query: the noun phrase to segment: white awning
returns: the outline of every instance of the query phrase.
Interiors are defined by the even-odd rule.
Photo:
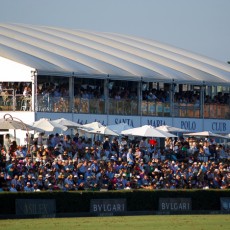
[[[128,80],[138,81],[140,80],[152,82],[157,81],[187,83],[230,85],[230,65],[181,49],[152,40],[120,34],[98,32],[39,26],[15,24],[0,24],[0,56],[36,69],[40,75],[50,74],[57,75],[64,75],[68,76],[73,75],[82,77],[105,78]]]

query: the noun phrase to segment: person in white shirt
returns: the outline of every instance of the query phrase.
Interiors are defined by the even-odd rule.
[[[30,95],[30,93],[28,87],[26,86],[23,91],[23,96],[25,97],[29,97]]]
[[[132,150],[132,148],[129,148],[127,155],[127,162],[129,163],[133,163],[134,161],[134,156]]]
[[[209,143],[206,141],[204,141],[204,146],[203,147],[205,156],[209,157],[211,154],[209,150]]]

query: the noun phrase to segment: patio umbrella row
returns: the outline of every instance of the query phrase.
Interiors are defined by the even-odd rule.
[[[69,129],[77,129],[91,134],[95,134],[111,136],[118,136],[122,135],[131,136],[150,137],[161,138],[176,137],[176,133],[183,133],[184,136],[212,137],[223,138],[229,138],[228,136],[224,136],[207,131],[201,132],[191,133],[187,133],[190,131],[175,127],[164,125],[165,126],[160,126],[156,128],[150,125],[142,125],[144,126],[134,128],[125,123],[115,124],[116,125],[105,126],[99,122],[93,122],[86,124],[82,125],[80,124],[64,118],[61,118],[56,120],[52,120],[45,118],[41,118],[40,120],[36,121],[32,124],[26,124],[22,122],[14,120],[12,117],[8,117],[4,116],[4,118],[0,119],[0,129],[11,129],[15,130],[19,129],[28,131],[33,130],[40,132],[42,131],[49,132],[55,132],[61,133],[66,131]]]

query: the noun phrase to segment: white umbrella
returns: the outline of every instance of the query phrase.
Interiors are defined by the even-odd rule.
[[[120,135],[107,127],[103,126],[102,127],[95,129],[94,129],[87,131],[86,132],[94,134],[97,134],[111,136],[118,136]]]
[[[30,125],[29,125],[25,123],[21,120],[19,118],[13,117],[9,114],[5,114],[3,118],[0,119],[0,131],[1,129],[4,130],[12,129],[15,130],[25,130],[29,131],[34,130],[36,129]]]
[[[87,131],[88,129],[88,131],[97,129],[102,127],[106,127],[99,122],[92,122],[90,123],[89,123],[82,125],[81,129],[85,131]]]
[[[14,130],[14,138],[16,141],[16,130],[24,130],[26,131],[28,136],[28,140],[27,144],[29,145],[30,138],[29,131],[40,130],[42,129],[38,128],[32,126],[25,123],[21,120],[19,118],[13,117],[9,114],[5,114],[3,118],[1,119],[0,120],[0,130],[10,130],[10,129]]]
[[[4,119],[0,119],[0,129],[4,130],[9,129],[18,130],[16,129],[25,130],[30,130],[32,129],[33,131],[33,127],[31,127],[31,126],[21,122],[14,120],[6,118],[8,119],[6,119],[2,118]]]
[[[187,133],[183,135],[185,136],[190,136],[205,137],[213,137],[222,138],[226,139],[226,136],[224,136],[214,133],[210,131],[204,131],[202,132]]]
[[[183,129],[171,126],[165,125],[163,125],[155,128],[158,130],[164,131],[167,132],[172,132],[177,133],[181,132],[182,133],[186,132],[190,132],[190,130]]]
[[[81,124],[74,122],[70,120],[63,118],[59,118],[61,119],[52,120],[55,122],[62,125],[67,127],[68,128],[81,128],[82,126]]]
[[[168,137],[176,137],[176,136],[170,133],[158,130],[152,126],[148,125],[144,125],[144,126],[139,127],[126,130],[122,131],[121,134],[131,136],[151,137],[167,138]]]
[[[106,127],[113,131],[119,134],[121,134],[121,132],[128,129],[132,129],[133,127],[130,126],[126,123],[118,123],[120,124],[110,125]]]
[[[38,127],[39,128],[47,132],[57,132],[57,133],[65,131],[68,129],[67,127],[57,123],[57,122],[49,120],[50,119],[45,118],[41,118],[40,120],[34,122],[32,126],[36,128]]]

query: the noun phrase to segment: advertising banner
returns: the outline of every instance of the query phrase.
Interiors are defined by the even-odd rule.
[[[220,198],[221,210],[224,211],[228,211],[229,213],[230,209],[230,197],[226,197],[224,198]]]
[[[15,204],[16,210],[16,215],[33,215],[45,217],[55,217],[56,211],[56,201],[53,199],[16,199],[16,206]]]
[[[160,198],[159,201],[159,211],[180,212],[178,211],[191,211],[192,209],[192,205],[191,198]]]
[[[127,212],[125,211],[127,210],[126,203],[126,199],[92,199],[90,203],[90,212],[96,213],[100,215],[101,214],[106,213],[112,215],[115,213]]]

